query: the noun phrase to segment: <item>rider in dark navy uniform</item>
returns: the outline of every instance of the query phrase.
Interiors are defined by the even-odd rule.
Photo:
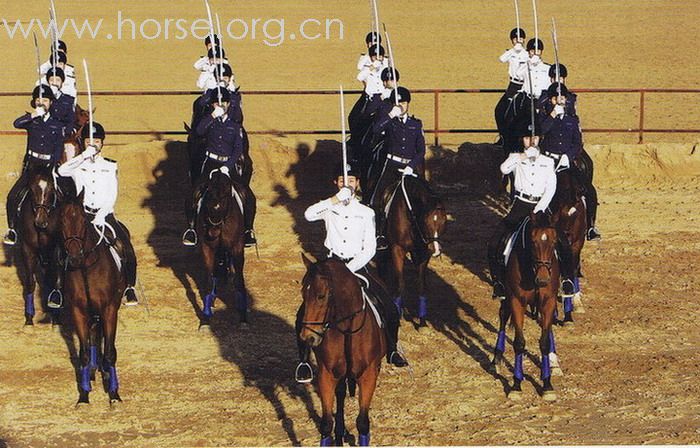
[[[206,137],[206,146],[205,157],[199,177],[195,183],[192,201],[186,208],[189,226],[185,232],[182,239],[184,245],[191,246],[198,244],[195,229],[198,203],[202,196],[211,172],[227,166],[230,178],[238,185],[237,190],[241,197],[244,209],[245,242],[247,247],[256,244],[253,228],[256,208],[256,199],[250,187],[242,180],[241,175],[237,170],[236,163],[244,152],[243,131],[241,125],[234,120],[231,107],[231,92],[222,87],[221,92],[221,99],[219,103],[219,92],[215,89],[209,94],[212,100],[213,111],[201,119],[196,129],[197,136]]]
[[[67,132],[71,132],[74,128],[76,124],[75,109],[75,97],[61,92],[65,78],[65,72],[60,68],[56,67],[49,70],[46,74],[46,81],[54,94],[55,100],[52,102],[50,112],[52,116],[62,122],[66,127]]]
[[[384,111],[376,116],[373,125],[373,131],[377,135],[385,131],[384,144],[385,159],[378,162],[382,165],[373,167],[375,175],[374,188],[368,203],[375,209],[378,237],[377,242],[378,250],[386,249],[387,245],[384,236],[384,225],[385,221],[384,210],[386,203],[387,190],[399,180],[404,175],[412,175],[416,173],[422,177],[424,173],[424,161],[426,149],[422,122],[414,117],[407,115],[411,98],[410,91],[403,87],[398,87],[398,105],[393,106],[389,112]],[[393,91],[389,99],[391,104],[396,104],[395,95]]]
[[[566,102],[565,106],[567,114],[577,116],[576,106],[577,102],[577,95],[567,89],[566,94],[561,95],[566,98]],[[543,91],[538,101],[538,109],[541,111],[548,106],[552,97],[548,91]],[[559,64],[559,78],[562,85],[566,85],[566,80],[568,73],[567,67],[563,64]],[[551,64],[549,71],[549,75],[551,84],[555,84],[557,80],[556,72],[557,64]]]
[[[7,203],[7,219],[9,229],[4,239],[4,244],[13,245],[17,243],[17,235],[14,229],[15,219],[21,205],[20,201],[27,187],[27,172],[30,165],[45,165],[53,168],[60,158],[63,150],[63,143],[66,132],[65,125],[50,114],[52,103],[55,99],[52,91],[46,85],[36,86],[33,92],[31,106],[35,110],[31,113],[28,112],[15,120],[14,127],[18,129],[25,129],[28,134],[26,153],[23,164],[22,173],[8,194]]]

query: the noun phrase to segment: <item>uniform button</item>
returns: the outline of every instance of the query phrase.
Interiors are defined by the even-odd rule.
[[[345,227],[344,226],[344,230],[347,230],[349,228]]]
[[[343,243],[346,243],[346,240],[343,240]]]

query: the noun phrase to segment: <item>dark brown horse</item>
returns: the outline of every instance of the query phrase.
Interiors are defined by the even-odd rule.
[[[333,259],[315,263],[302,255],[307,271],[302,281],[303,315],[302,327],[299,337],[313,348],[318,365],[319,375],[319,392],[322,403],[321,446],[330,446],[332,442],[331,434],[334,426],[333,415],[334,395],[337,400],[337,409],[335,419],[335,444],[341,446],[345,435],[344,404],[346,393],[346,380],[355,381],[359,386],[359,414],[356,421],[360,446],[369,446],[370,437],[369,410],[383,358],[387,347],[384,330],[380,328],[363,296],[358,278],[353,275],[341,261]]]
[[[247,315],[248,299],[243,272],[245,259],[244,254],[245,243],[244,236],[244,222],[242,210],[233,194],[233,190],[236,185],[229,176],[215,169],[207,182],[201,202],[201,209],[198,215],[197,230],[204,262],[212,287],[210,291],[203,299],[203,316],[202,323],[206,325],[213,314],[212,307],[217,296],[217,282],[221,279],[225,280],[231,268],[233,269],[236,305],[242,322],[247,322]]]
[[[119,386],[116,369],[117,352],[115,346],[118,312],[126,284],[104,238],[90,222],[83,208],[84,190],[78,197],[68,196],[63,198],[59,211],[59,226],[66,255],[66,268],[64,289],[80,344],[78,367],[79,389],[80,393],[78,403],[88,403],[95,370],[99,367],[111,402],[121,401],[118,391]],[[99,352],[102,352],[102,362],[98,363]]]
[[[400,312],[406,289],[404,274],[404,266],[407,254],[410,254],[412,262],[417,269],[417,291],[419,298],[418,316],[420,320],[420,326],[426,326],[427,308],[427,298],[424,294],[426,269],[431,257],[438,257],[442,251],[440,239],[444,232],[447,216],[442,200],[433,192],[426,181],[412,176],[404,176],[393,190],[393,199],[389,208],[386,225],[386,237],[389,245],[391,268],[384,267],[382,271],[388,283],[393,287],[392,291],[395,303]],[[387,275],[389,270],[392,275]]]
[[[573,267],[575,275],[574,282],[574,297],[563,297],[564,317],[564,322],[573,322],[572,313],[576,304],[575,312],[583,312],[583,305],[580,298],[581,294],[579,285],[581,254],[586,238],[587,225],[586,214],[586,205],[583,199],[582,188],[569,168],[557,174],[557,189],[550,205],[552,212],[552,222],[568,240],[571,246]]]
[[[56,260],[57,232],[57,215],[55,211],[58,200],[51,167],[44,165],[38,165],[30,164],[27,169],[28,189],[19,212],[18,226],[17,230],[21,247],[23,264],[22,275],[23,292],[25,307],[25,325],[33,325],[33,318],[35,314],[34,295],[37,281],[43,281],[46,289],[53,288],[50,294],[60,294],[58,283],[58,272]],[[55,323],[56,316],[52,314],[52,318]]]
[[[551,372],[550,353],[554,353],[554,340],[552,328],[559,284],[559,265],[555,251],[557,244],[557,231],[552,225],[548,216],[542,212],[526,220],[520,228],[507,264],[505,288],[507,297],[501,304],[499,315],[500,324],[494,359],[492,365],[496,372],[502,361],[506,341],[505,328],[508,320],[512,318],[512,323],[515,328],[515,336],[513,344],[515,351],[514,381],[509,396],[515,399],[520,397],[523,375],[523,357],[525,350],[525,340],[523,330],[524,318],[528,305],[536,305],[540,318],[541,333],[539,341],[541,357],[541,378],[543,382],[543,399],[555,401],[556,397],[551,382]]]

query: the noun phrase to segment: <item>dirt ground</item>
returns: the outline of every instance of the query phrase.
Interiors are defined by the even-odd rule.
[[[431,261],[429,279],[429,328],[417,331],[411,312],[401,328],[401,342],[412,364],[412,372],[384,367],[371,411],[372,442],[381,445],[700,444],[699,329],[695,318],[700,302],[700,276],[696,271],[700,237],[695,197],[700,193],[699,135],[649,135],[650,144],[634,146],[631,136],[588,134],[587,149],[595,160],[602,242],[585,245],[583,256],[585,314],[575,314],[576,325],[555,330],[564,375],[552,380],[559,400],[551,404],[540,399],[536,323],[527,320],[524,399],[516,403],[506,398],[505,387],[511,381],[513,353],[508,343],[503,377],[487,371],[496,338],[498,304],[490,299],[484,242],[507,205],[495,188],[497,150],[489,144],[495,136],[451,136],[430,152],[432,178],[456,221],[449,224],[442,258]],[[303,222],[303,208],[330,193],[324,177],[340,152],[339,138],[317,139],[283,136],[251,138],[260,255],[247,251],[246,281],[253,300],[250,326],[242,327],[233,308],[231,288],[224,290],[209,331],[198,331],[199,286],[204,281],[198,252],[181,247],[179,240],[185,222],[181,203],[188,190],[183,142],[145,138],[109,138],[105,154],[120,163],[120,196],[116,213],[130,228],[138,256],[143,304],[120,312],[117,343],[122,403],[110,408],[106,394],[95,386],[90,405],[76,409],[77,390],[72,362],[76,344],[67,325],[60,332],[45,321],[24,328],[21,289],[10,251],[5,252],[0,278],[0,446],[220,446],[317,444],[320,403],[314,388],[293,383],[296,354],[293,325],[303,268],[300,251],[320,254],[323,228]],[[640,1],[631,3],[608,0],[589,2],[540,2],[541,23],[556,15],[566,63],[577,73],[570,81],[584,87],[699,87],[700,83],[688,56],[696,50],[693,38],[668,41],[673,30],[697,36],[700,14],[696,1]],[[507,44],[502,38],[514,24],[509,2],[439,2],[426,11],[423,2],[409,0],[398,9],[382,5],[409,87],[500,87],[505,69],[494,60]],[[213,2],[226,15],[298,18],[336,16],[345,20],[345,41],[295,42],[272,49],[252,40],[235,44],[237,75],[244,89],[335,88],[339,82],[352,86],[354,62],[369,21],[365,2],[282,2]],[[191,89],[195,75],[188,67],[201,52],[201,43],[75,41],[70,49],[75,58],[89,55],[97,90]],[[246,98],[246,124],[249,129],[337,127],[335,97],[258,99]],[[126,101],[99,98],[97,117],[109,129],[178,129],[189,116],[189,97]],[[121,9],[136,18],[202,15],[192,2],[176,1],[164,12],[149,2],[59,2],[60,14],[93,17]],[[635,96],[607,102],[584,96],[580,99],[583,126],[636,124]],[[446,100],[445,124],[490,127],[494,98],[484,95]],[[0,52],[9,62],[5,91],[27,90],[34,59],[30,41],[8,45],[4,36]],[[659,99],[649,119],[661,126],[698,126],[694,96]],[[7,192],[17,175],[25,139],[3,136],[0,157],[0,191]],[[46,6],[3,4],[7,18],[45,15]],[[26,100],[7,98],[0,116],[5,130],[26,106]],[[415,113],[431,123],[432,102],[417,100]],[[356,402],[348,400],[347,426],[355,433]],[[408,297],[409,310],[416,312],[416,297]]]

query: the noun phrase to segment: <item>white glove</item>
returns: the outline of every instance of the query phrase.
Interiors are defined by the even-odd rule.
[[[375,71],[381,68],[383,64],[381,61],[377,60],[376,60],[372,62],[372,67]]]
[[[533,66],[537,66],[541,61],[541,59],[539,55],[534,55],[530,58],[530,62]]]
[[[564,155],[561,155],[557,168],[563,168],[561,169],[569,168],[570,166],[570,162],[568,157],[566,154],[562,154]]]
[[[403,109],[399,106],[397,105],[396,107],[395,105],[389,113],[389,117],[393,119],[394,118],[401,116],[403,112]]]
[[[533,211],[534,214],[536,214],[539,212],[544,212],[546,211],[546,207],[543,206],[538,203],[535,207]]]
[[[214,118],[218,118],[224,115],[225,112],[223,108],[217,105],[212,113],[212,117]]]
[[[43,106],[37,106],[35,109],[36,115],[39,117],[43,117],[46,113],[46,111]]]
[[[523,45],[519,42],[515,44],[513,48],[516,53],[520,53],[523,49]]]
[[[558,104],[554,106],[554,112],[557,117],[565,115],[565,110],[564,106]]]
[[[50,87],[55,97],[57,97],[58,96],[60,91],[58,87],[53,85],[50,86]]]
[[[338,201],[343,203],[347,205],[353,196],[353,191],[350,187],[344,186],[339,191],[335,196]]]
[[[524,151],[525,155],[529,158],[536,158],[540,153],[539,149],[536,147],[531,146]]]
[[[104,227],[106,223],[106,214],[101,211],[103,210],[100,210],[95,216],[92,222],[93,224],[94,225],[100,227]]]
[[[398,170],[402,172],[404,176],[411,176],[415,173],[414,172],[412,168],[413,167],[407,166],[400,170]]]
[[[93,157],[99,152],[96,146],[92,145],[88,145],[85,150],[82,154],[84,158],[88,158]]]

